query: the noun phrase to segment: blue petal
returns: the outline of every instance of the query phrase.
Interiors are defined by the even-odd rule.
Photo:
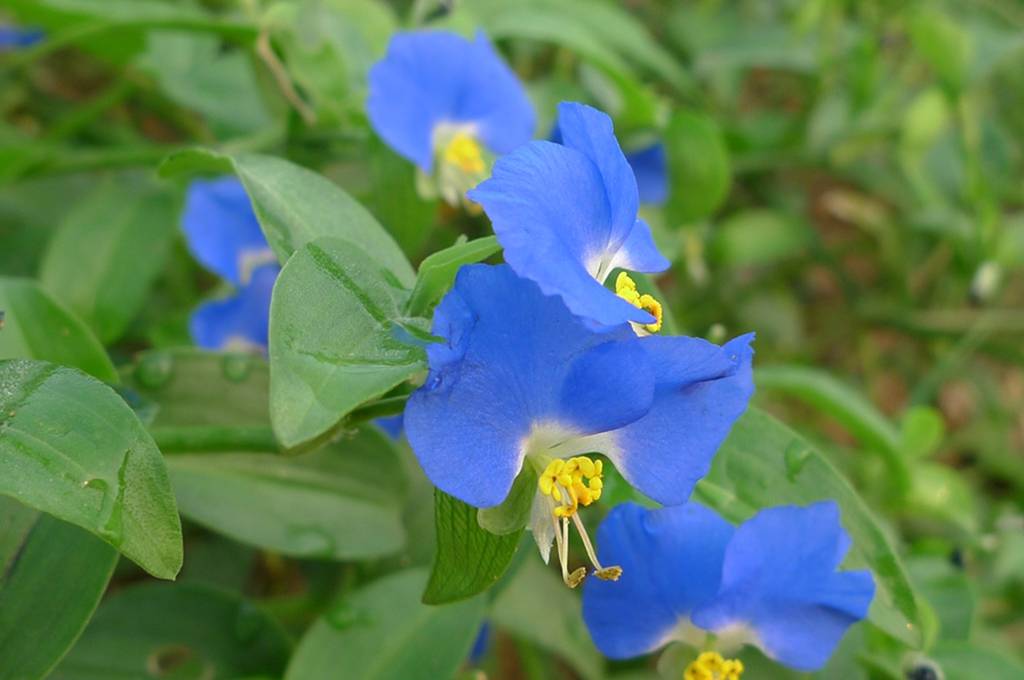
[[[269,311],[272,289],[280,268],[275,265],[266,265],[253,272],[250,282],[230,298],[205,302],[193,313],[190,324],[191,335],[197,346],[212,350],[239,349],[255,349],[267,351]]]
[[[440,124],[472,126],[488,148],[498,154],[506,153],[533,137],[535,114],[524,88],[510,68],[501,59],[482,32],[472,42],[456,34],[442,31],[427,30],[396,34],[389,44],[387,55],[370,69],[367,111],[376,132],[396,151],[429,173],[433,164],[435,128]]]
[[[578,151],[551,142],[537,141],[522,147],[495,162],[492,178],[467,193],[469,198],[483,206],[504,249],[504,258],[519,275],[534,281],[546,295],[558,295],[574,314],[607,326],[632,321],[651,324],[653,317],[620,298],[595,279],[596,264],[606,258],[611,218],[599,169]]]
[[[848,627],[866,616],[874,593],[873,578],[868,571],[836,571],[851,542],[840,524],[838,507],[832,500],[804,507],[786,506],[763,510],[738,528],[726,551],[720,592],[713,601],[696,609],[692,617],[695,624],[714,631],[738,625],[752,629],[758,645],[770,657],[797,670],[812,671],[823,667]]]
[[[374,419],[373,423],[387,433],[389,437],[396,440],[400,438],[403,431],[403,417],[400,413],[399,415],[381,417]]]
[[[669,190],[666,153],[663,144],[657,143],[651,146],[641,150],[626,153],[626,158],[633,170],[638,188],[640,202],[659,206],[667,200]]]
[[[649,410],[654,398],[656,382],[656,371],[650,356],[635,337],[623,341],[603,343],[590,348],[572,360],[561,391],[561,413],[582,432],[597,433],[620,428],[644,416]]]
[[[692,609],[713,597],[718,590],[725,549],[733,533],[733,527],[712,511],[699,505],[689,504],[654,510],[647,510],[633,503],[624,503],[613,509],[598,530],[598,556],[602,564],[622,566],[623,572],[617,583],[588,578],[583,591],[583,616],[594,642],[603,654],[611,658],[627,658],[645,654],[659,647],[678,624],[689,616]]]
[[[491,631],[489,622],[485,621],[481,625],[470,651],[467,660],[470,664],[474,665],[478,664],[486,653],[490,645]]]
[[[573,313],[588,320],[596,327],[614,326],[629,321],[652,323],[651,315],[624,302],[602,284],[615,266],[642,271],[662,271],[670,264],[656,250],[647,225],[637,218],[638,201],[635,180],[615,137],[610,119],[606,115],[585,105],[562,103],[558,127],[563,144],[543,141],[533,142],[496,161],[492,177],[466,195],[484,208],[504,249],[505,259],[519,275],[535,281],[547,295],[559,295]]]
[[[42,30],[36,29],[25,29],[12,26],[0,25],[0,50],[22,48],[29,47],[43,40],[45,35]]]
[[[579,103],[564,102],[559,105],[558,123],[563,145],[580,152],[594,164],[602,177],[606,200],[610,211],[610,229],[607,234],[607,249],[615,251],[624,243],[636,221],[639,204],[636,180],[615,136],[611,119],[603,112]]]
[[[476,507],[490,507],[503,501],[522,465],[526,440],[537,426],[558,426],[571,435],[583,435],[617,426],[622,413],[635,408],[629,401],[642,399],[653,390],[646,371],[632,371],[629,362],[637,356],[628,342],[640,343],[629,327],[624,325],[605,333],[594,333],[556,298],[544,296],[534,283],[517,277],[508,266],[473,265],[461,268],[454,286],[435,311],[433,333],[448,340],[427,348],[430,373],[424,385],[411,396],[405,412],[405,428],[410,442],[427,476],[442,490]],[[572,385],[582,388],[603,384],[616,386],[614,395],[575,392]],[[617,376],[601,379],[594,371],[601,366],[620,366]],[[587,351],[607,342],[617,349],[601,350],[587,356]],[[599,422],[602,414],[611,420],[607,423]]]
[[[750,334],[734,339],[721,348],[698,339],[678,337],[647,337],[641,341],[655,359],[660,377],[654,402],[647,415],[613,434],[617,447],[608,453],[618,469],[632,485],[651,498],[665,505],[683,504],[689,497],[696,482],[707,474],[713,458],[734,423],[746,409],[753,390],[751,363],[753,352],[749,345],[754,336]]]
[[[210,270],[236,285],[243,285],[256,266],[275,261],[262,232],[247,195],[240,181],[232,176],[211,180],[195,180],[188,188],[182,223],[188,245],[195,258]]]

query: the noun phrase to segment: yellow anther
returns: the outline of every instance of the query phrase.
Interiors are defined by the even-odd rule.
[[[465,173],[470,174],[477,174],[484,171],[485,165],[481,147],[474,137],[464,132],[460,132],[455,134],[445,147],[443,153],[443,159],[445,163],[455,166]]]
[[[600,498],[603,487],[602,475],[603,469],[602,460],[594,461],[586,457],[580,456],[566,460],[556,459],[551,461],[539,477],[538,488],[543,495],[549,496],[559,503],[553,510],[555,517],[568,518],[575,514],[579,505],[588,506]]]
[[[580,567],[571,572],[566,580],[566,584],[571,588],[576,588],[585,578],[587,574],[587,571],[586,567]]]
[[[631,304],[647,312],[655,317],[655,322],[650,324],[637,324],[648,333],[656,333],[662,328],[663,320],[663,309],[660,303],[652,296],[648,294],[642,294],[638,291],[635,281],[625,272],[620,272],[616,279],[616,294]]]
[[[594,575],[599,579],[607,581],[617,581],[623,572],[622,568],[619,565],[596,570]]]
[[[717,652],[707,651],[700,654],[697,659],[690,663],[684,673],[684,680],[739,680],[744,669],[743,663],[738,660],[726,660]]]

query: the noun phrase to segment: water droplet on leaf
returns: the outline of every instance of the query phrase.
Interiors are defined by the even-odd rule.
[[[174,359],[169,353],[161,352],[146,356],[139,364],[135,372],[135,376],[140,385],[153,389],[159,388],[166,384],[173,372],[174,364]]]
[[[222,369],[224,376],[233,381],[240,382],[248,378],[252,371],[254,362],[251,356],[239,354],[226,354],[222,360]]]

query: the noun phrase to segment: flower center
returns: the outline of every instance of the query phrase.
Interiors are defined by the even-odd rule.
[[[571,518],[580,535],[589,558],[595,569],[595,575],[602,580],[617,580],[623,571],[619,566],[603,567],[600,563],[578,511],[579,505],[588,506],[600,498],[603,486],[602,478],[603,464],[601,460],[594,461],[584,455],[566,459],[552,459],[538,478],[538,492],[550,499],[551,515],[564,582],[571,588],[578,586],[586,576],[587,570],[584,566],[568,573],[569,522]]]
[[[485,170],[485,163],[480,145],[473,136],[464,132],[458,132],[451,139],[444,148],[442,156],[445,163],[456,167],[466,174],[479,174]]]
[[[640,294],[634,280],[625,272],[620,272],[616,279],[616,294],[634,306],[648,312],[656,319],[654,323],[648,324],[635,324],[648,333],[656,333],[662,328],[663,318],[663,310],[661,304],[652,296],[648,294]]]
[[[683,676],[684,680],[739,680],[744,669],[743,663],[738,660],[728,660],[723,658],[720,653],[708,651],[700,654],[685,670]]]

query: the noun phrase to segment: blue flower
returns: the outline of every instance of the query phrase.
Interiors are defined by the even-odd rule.
[[[586,319],[596,327],[613,326],[630,321],[642,324],[653,324],[656,317],[605,288],[603,283],[615,268],[654,273],[666,269],[670,263],[658,252],[647,224],[637,217],[639,199],[635,177],[614,136],[611,120],[601,112],[581,104],[563,103],[559,108],[558,125],[563,144],[536,140],[497,160],[492,177],[468,193],[469,198],[483,206],[504,249],[505,259],[519,275],[535,282],[546,295],[558,295],[573,313]]]
[[[485,508],[502,503],[526,461],[541,475],[533,531],[543,554],[548,555],[559,519],[580,524],[575,505],[586,505],[600,495],[601,466],[580,455],[595,452],[605,454],[637,489],[663,504],[685,503],[696,481],[706,474],[714,454],[752,395],[750,334],[720,347],[699,339],[685,337],[637,336],[627,323],[598,333],[569,311],[558,297],[545,296],[535,283],[519,277],[507,266],[474,265],[461,268],[453,288],[435,310],[433,333],[447,341],[427,347],[430,372],[424,385],[411,396],[404,415],[407,437],[426,474],[437,487],[471,505]]]
[[[41,41],[44,37],[44,33],[38,29],[24,29],[7,25],[0,25],[0,51],[29,47]]]
[[[394,150],[414,163],[426,174],[439,170],[440,188],[448,200],[461,200],[465,191],[486,176],[493,156],[507,153],[531,139],[535,126],[535,114],[524,89],[513,72],[501,59],[482,31],[471,41],[451,32],[423,30],[396,34],[391,40],[386,56],[371,68],[369,75],[368,115],[375,130]]]
[[[598,648],[609,658],[627,658],[651,652],[677,637],[701,645],[705,630],[716,634],[718,645],[755,644],[769,657],[797,670],[810,671],[823,667],[848,627],[866,617],[874,592],[873,578],[869,571],[837,571],[851,543],[840,523],[838,506],[830,500],[805,507],[781,506],[763,510],[735,529],[711,510],[692,503],[650,511],[630,502],[614,508],[598,530],[599,559],[620,563],[624,572],[617,584],[589,581],[583,593],[583,616]]]
[[[666,152],[663,144],[657,143],[644,149],[628,152],[625,156],[633,171],[637,182],[640,202],[659,206],[667,200],[669,188]]]
[[[266,351],[271,290],[280,268],[262,233],[249,199],[241,183],[234,176],[211,180],[196,180],[189,186],[182,223],[189,248],[198,261],[236,287],[236,293],[231,297],[205,302],[193,313],[189,329],[196,344],[207,349],[237,349]]]

